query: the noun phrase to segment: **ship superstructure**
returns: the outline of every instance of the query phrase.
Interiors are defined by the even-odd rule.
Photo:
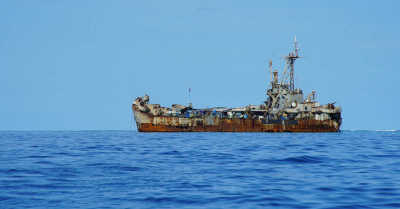
[[[323,105],[315,101],[315,91],[313,91],[305,97],[301,89],[295,88],[294,77],[294,62],[299,58],[298,54],[299,50],[295,37],[295,49],[282,59],[286,59],[286,65],[279,83],[278,71],[273,71],[271,58],[269,64],[269,71],[271,75],[271,88],[267,90],[267,99],[260,105],[250,105],[245,107],[229,108],[221,107],[198,109],[194,109],[191,103],[187,106],[175,104],[169,108],[154,104],[149,103],[149,96],[139,97],[132,103],[132,108],[137,126],[139,132],[340,132],[340,127],[342,120],[340,107],[335,107],[334,103],[330,103]]]

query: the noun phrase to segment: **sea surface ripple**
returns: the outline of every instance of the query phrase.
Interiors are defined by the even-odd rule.
[[[145,133],[122,131],[0,131],[0,208],[400,208],[400,131],[347,131],[340,133]]]

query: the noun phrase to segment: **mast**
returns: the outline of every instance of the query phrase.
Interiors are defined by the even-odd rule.
[[[295,50],[294,52],[292,51],[287,55],[283,58],[280,59],[286,59],[287,61],[284,73],[282,76],[281,82],[281,86],[285,84],[289,86],[289,90],[293,92],[294,92],[295,85],[294,84],[294,64],[295,60],[299,58],[304,58],[298,56],[298,52],[300,48],[297,47],[297,39],[295,35]]]

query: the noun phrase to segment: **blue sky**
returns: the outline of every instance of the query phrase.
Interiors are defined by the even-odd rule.
[[[398,106],[400,102],[398,92],[400,88],[398,54],[400,50],[400,1],[132,1],[128,0],[114,1],[107,0],[85,1],[11,1],[0,1],[0,130],[128,130],[131,122],[131,104],[134,99],[147,93],[151,102],[166,106],[189,103],[188,86],[192,88],[191,99],[195,108],[219,106],[231,107],[258,104],[265,100],[270,78],[268,71],[268,59],[272,59],[274,69],[282,73],[285,65],[284,60],[279,59],[293,49],[295,34],[301,47],[300,55],[307,57],[296,61],[295,72],[299,77],[299,87],[306,93],[317,90],[317,101],[322,103],[335,102],[343,108],[343,129],[364,130],[400,129]]]

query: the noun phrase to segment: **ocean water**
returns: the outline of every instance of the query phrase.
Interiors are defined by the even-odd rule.
[[[400,131],[347,131],[340,133],[143,133],[124,131],[64,131],[10,132],[2,131],[0,137],[0,208],[400,208]]]

